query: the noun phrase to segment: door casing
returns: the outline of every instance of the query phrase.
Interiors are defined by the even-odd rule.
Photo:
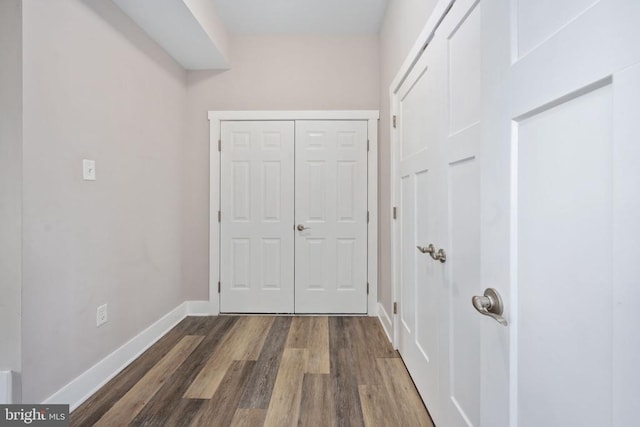
[[[368,152],[367,156],[368,168],[368,208],[369,214],[367,252],[367,279],[369,284],[368,305],[368,316],[378,316],[377,288],[378,284],[378,185],[378,126],[379,110],[342,110],[308,111],[209,111],[208,116],[210,123],[210,186],[209,237],[209,301],[206,310],[207,314],[216,315],[220,314],[220,301],[218,287],[220,272],[220,224],[218,220],[218,213],[220,209],[220,158],[219,143],[221,136],[221,121],[267,121],[290,120],[362,120],[367,121],[368,138]]]

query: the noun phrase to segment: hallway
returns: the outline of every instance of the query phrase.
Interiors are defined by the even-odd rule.
[[[369,317],[325,317],[221,316],[217,317],[187,317],[142,355],[71,414],[71,424],[75,426],[103,425],[108,426],[133,425],[279,426],[296,425],[323,426],[344,425],[391,426],[433,426],[398,353],[393,350],[377,319]]]

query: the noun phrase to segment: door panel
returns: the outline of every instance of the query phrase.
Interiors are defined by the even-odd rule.
[[[637,119],[640,109],[640,65],[635,65],[615,74],[616,90],[613,94],[613,110],[617,112],[613,117],[614,137],[613,164],[615,165],[613,172],[613,260],[613,303],[616,308],[613,314],[614,339],[613,344],[613,379],[612,383],[613,421],[614,426],[630,425],[637,417],[637,398],[640,394],[640,371],[637,367],[637,362],[640,358],[640,347],[637,328],[632,325],[640,325],[640,313],[635,302],[640,301],[640,265],[637,261],[640,250],[640,222],[637,217],[640,210],[640,197],[638,197],[638,164],[640,164],[640,146],[637,142],[637,136],[640,132],[640,123]]]
[[[221,254],[220,272],[222,312],[263,312],[286,313],[293,312],[293,267],[294,254],[293,225],[294,122],[222,122],[221,133],[222,146],[221,157]]]
[[[600,0],[565,0],[561,1],[551,0],[520,0],[517,2],[518,26],[518,48],[521,57],[545,41],[577,17]]]
[[[548,110],[535,114],[518,124],[517,152],[518,206],[518,291],[517,296],[518,318],[517,372],[518,380],[518,417],[520,426],[535,426],[545,422],[555,425],[608,425],[611,419],[611,347],[602,343],[611,342],[612,212],[612,89],[607,86],[577,97]],[[584,262],[594,256],[594,247],[600,255],[597,262]],[[593,316],[593,300],[600,307],[597,316]],[[549,251],[554,254],[550,257],[539,255]]]
[[[367,313],[367,191],[367,123],[363,121],[296,121],[295,223],[306,228],[302,231],[296,230],[295,308],[297,313]]]
[[[480,373],[481,369],[480,348],[480,326],[477,315],[469,303],[470,297],[479,291],[479,276],[480,272],[479,251],[480,240],[479,225],[479,211],[480,197],[478,176],[479,172],[478,163],[475,158],[468,158],[449,165],[449,169],[447,178],[449,183],[449,240],[448,249],[449,260],[448,294],[450,315],[448,328],[449,336],[448,356],[449,372],[445,388],[449,396],[449,426],[480,425]]]

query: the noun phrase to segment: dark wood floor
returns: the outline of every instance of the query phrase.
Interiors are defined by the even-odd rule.
[[[184,320],[71,414],[71,426],[101,425],[106,426],[293,426],[432,426],[429,416],[401,360],[389,343],[377,319],[368,317],[252,317],[222,316],[218,317],[189,317]]]

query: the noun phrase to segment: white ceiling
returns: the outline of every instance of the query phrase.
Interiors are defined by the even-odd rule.
[[[388,0],[213,0],[221,17],[230,33],[245,35],[274,34],[302,34],[333,35],[378,34]]]

